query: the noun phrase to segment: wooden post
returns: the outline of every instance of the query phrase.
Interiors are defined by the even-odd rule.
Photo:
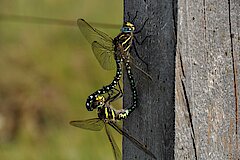
[[[136,35],[137,39],[140,41],[145,37],[150,35],[151,37],[146,40],[142,45],[136,45],[137,49],[141,57],[148,63],[148,67],[138,59],[134,53],[132,53],[136,64],[145,71],[153,78],[150,80],[142,73],[134,69],[133,71],[134,77],[137,83],[137,88],[139,100],[138,106],[128,119],[125,121],[124,126],[132,135],[145,144],[159,159],[163,159],[165,160],[174,158],[174,131],[175,115],[174,111],[175,81],[175,66],[176,40],[174,30],[176,15],[173,14],[175,2],[173,1],[160,2],[156,1],[149,1],[129,0],[124,2],[125,10],[125,20],[128,20],[128,11],[133,18],[135,15],[136,11],[139,11],[135,21],[136,30],[138,30],[143,24],[146,19],[149,18],[142,32]],[[150,157],[134,146],[127,140],[123,138],[123,160],[143,160],[150,159]],[[132,104],[131,92],[126,75],[124,78],[124,106],[127,107]]]
[[[125,12],[125,21],[127,18],[127,12],[134,16],[136,11],[140,11],[134,25],[138,28],[141,27],[145,19],[149,18],[145,28],[137,37],[140,39],[148,35],[152,35],[143,45],[137,46],[140,56],[149,64],[148,68],[140,61],[136,57],[133,52],[134,62],[152,76],[153,80],[149,80],[140,72],[134,69],[134,77],[137,83],[137,88],[139,96],[139,106],[124,123],[124,127],[135,137],[142,142],[160,159],[240,159],[240,144],[239,136],[240,128],[239,119],[240,65],[240,26],[240,5],[239,1],[193,1],[164,1],[166,2],[146,0],[141,1],[135,0],[129,0],[124,2]],[[141,160],[150,159],[148,156],[134,146],[124,138],[123,141],[123,160],[129,160],[136,159]],[[124,84],[124,107],[131,105],[131,92],[125,75]]]
[[[240,49],[239,51],[240,44],[239,40],[240,26],[240,5],[239,1],[222,1],[207,1],[179,1],[178,6],[177,51],[176,62],[176,112],[175,159],[240,159],[239,133],[240,129],[239,120],[239,85]]]

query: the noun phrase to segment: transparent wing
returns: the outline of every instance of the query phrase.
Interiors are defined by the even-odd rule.
[[[143,76],[145,76],[152,81],[152,78],[149,74],[139,67],[134,63],[133,64],[134,58],[133,57],[129,55],[131,67],[133,67],[137,69],[139,71],[145,75]]]
[[[98,118],[94,118],[92,119],[82,120],[72,121],[71,120],[70,125],[84,129],[90,130],[93,131],[98,131],[102,130],[102,129],[104,126],[104,122]]]
[[[107,70],[112,70],[116,68],[116,65],[114,57],[114,50],[109,49],[111,48],[106,48],[109,46],[105,46],[98,42],[99,41],[94,41],[92,44],[92,49],[95,56],[102,67],[103,68]]]
[[[147,154],[153,158],[156,159],[155,155],[150,151],[141,143],[138,141],[133,137],[126,132],[121,129],[121,125],[120,127],[118,124],[111,122],[107,123],[114,128],[117,132],[121,134],[127,138],[138,148],[142,150]]]
[[[106,45],[110,47],[112,46],[112,43],[113,39],[105,33],[95,28],[94,28],[83,19],[78,19],[77,21],[78,27],[79,25],[80,30],[90,44],[95,41],[98,41],[99,43],[103,43],[103,45]]]
[[[114,139],[109,127],[108,128],[108,124],[105,124],[105,130],[107,135],[112,147],[114,154],[115,160],[122,160],[122,156],[120,150],[117,145]]]
[[[90,25],[84,20],[79,18],[77,22],[80,29],[80,30],[89,43],[91,44],[93,52],[100,64],[104,69],[110,70],[114,68],[115,67],[114,60],[114,46],[112,42],[113,40],[112,38],[103,32],[94,28]]]

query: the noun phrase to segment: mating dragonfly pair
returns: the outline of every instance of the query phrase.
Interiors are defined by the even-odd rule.
[[[137,92],[135,83],[131,69],[130,60],[131,58],[130,53],[130,49],[133,45],[135,52],[136,50],[134,43],[134,35],[140,32],[143,28],[146,22],[146,20],[142,28],[137,32],[133,23],[134,19],[135,21],[136,15],[131,22],[125,22],[122,27],[119,35],[113,39],[109,36],[103,32],[99,30],[94,28],[90,25],[83,19],[78,19],[77,23],[82,33],[91,45],[94,54],[100,64],[103,68],[107,70],[111,70],[116,68],[116,73],[114,78],[112,82],[108,85],[96,91],[88,96],[86,103],[86,107],[88,111],[97,110],[98,118],[83,120],[71,121],[70,124],[77,127],[89,130],[95,131],[99,131],[105,128],[106,133],[113,149],[114,155],[116,160],[121,160],[121,153],[110,131],[109,125],[113,128],[119,133],[126,137],[137,147],[153,158],[156,159],[155,155],[150,151],[141,143],[122,129],[118,122],[119,121],[127,118],[134,110],[137,106]],[[121,98],[123,93],[120,84],[120,80],[122,76],[123,65],[127,72],[127,76],[130,83],[132,94],[133,103],[132,103],[131,107],[125,109],[117,110],[111,106],[111,102]],[[139,56],[137,52],[136,53],[138,57],[145,63]],[[137,41],[136,39],[136,43],[141,44]]]

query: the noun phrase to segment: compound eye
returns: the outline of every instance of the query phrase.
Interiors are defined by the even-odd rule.
[[[122,32],[129,32],[130,31],[128,27],[123,27],[122,30]]]
[[[132,32],[132,28],[128,27],[123,27],[122,30],[122,32]]]

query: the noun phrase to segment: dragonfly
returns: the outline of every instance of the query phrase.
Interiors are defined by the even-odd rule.
[[[133,105],[129,109],[129,114],[133,112],[133,111],[137,106],[137,94],[136,85],[133,76],[130,63],[131,55],[130,57],[130,52],[131,46],[135,46],[133,40],[137,38],[135,38],[134,34],[140,33],[146,23],[145,20],[143,27],[138,31],[135,30],[135,26],[130,22],[128,21],[123,24],[121,31],[114,39],[109,36],[105,33],[93,27],[83,19],[78,19],[77,23],[82,33],[87,40],[91,45],[93,53],[102,67],[103,69],[110,70],[117,68],[115,76],[113,80],[109,85],[105,86],[88,96],[86,103],[86,107],[88,111],[93,111],[96,107],[93,103],[98,96],[106,93],[114,89],[118,85],[122,75],[122,65],[124,65],[126,69],[127,73],[128,80],[129,80],[132,93]],[[144,62],[140,57],[137,52],[136,52],[137,56]],[[131,20],[134,21],[137,15]],[[149,78],[150,76],[143,71]],[[135,67],[142,71],[141,69],[136,66]]]
[[[104,127],[107,136],[112,147],[115,159],[116,160],[122,160],[122,155],[118,146],[111,132],[111,127],[115,129],[118,133],[124,136],[134,144],[135,146],[143,151],[151,157],[155,159],[156,159],[156,157],[151,151],[147,149],[145,145],[144,145],[129,134],[124,130],[122,128],[118,121],[120,121],[126,118],[128,114],[128,110],[126,109],[117,110],[115,109],[111,106],[109,101],[111,98],[107,99],[106,100],[104,96],[98,96],[95,103],[98,105],[97,110],[98,118],[95,118],[83,120],[70,121],[70,125],[80,128],[93,131],[101,131]]]

